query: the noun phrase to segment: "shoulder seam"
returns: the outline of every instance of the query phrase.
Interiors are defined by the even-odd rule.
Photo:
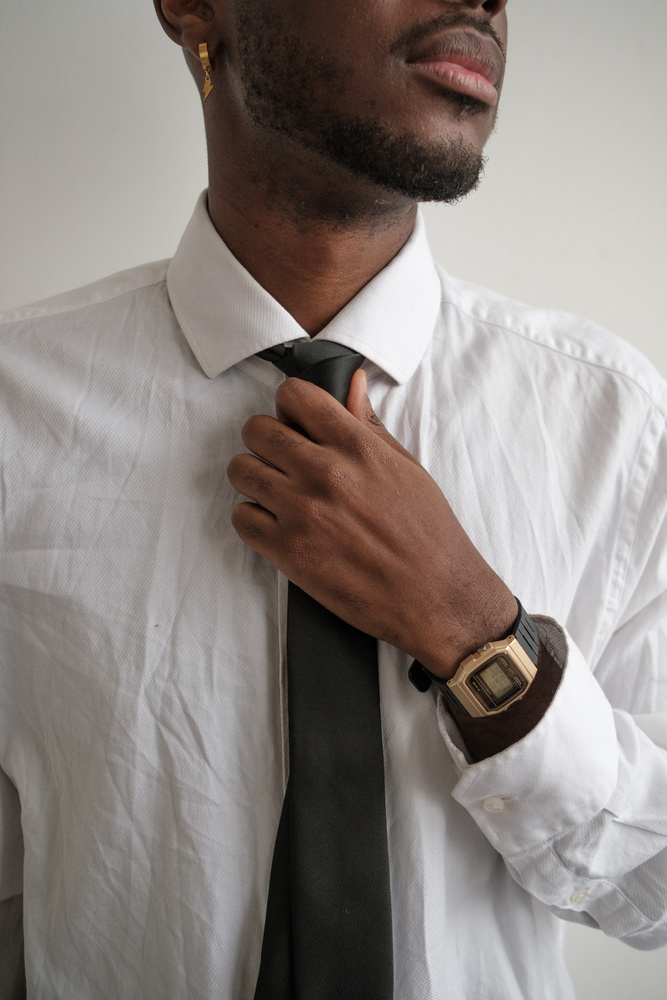
[[[605,615],[601,618],[594,644],[598,662],[613,632],[614,622],[618,615],[638,530],[640,514],[655,462],[665,421],[664,413],[660,412],[663,417],[662,425],[652,429],[655,415],[648,414],[640,439],[641,445],[637,451],[616,534],[612,564],[618,568],[618,573],[611,572],[605,611]],[[622,540],[621,536],[624,524],[628,525],[629,534],[624,547],[626,551],[621,551]],[[646,453],[645,469],[642,477],[642,452]],[[647,438],[654,437],[652,446],[649,450]],[[635,500],[634,510],[630,507],[633,496]]]
[[[656,400],[640,382],[630,374],[613,367],[574,354],[570,354],[554,345],[548,344],[533,338],[521,331],[500,323],[473,315],[458,303],[443,296],[442,301],[453,307],[472,322],[482,323],[486,326],[496,328],[517,337],[540,348],[553,352],[561,356],[602,371],[606,371],[620,377],[634,385],[639,389],[651,405],[655,407],[667,419],[667,405]]]
[[[99,305],[119,299],[126,295],[156,286],[166,282],[166,266],[164,273],[160,276],[128,287],[112,290],[107,294],[97,296],[94,292],[88,300],[73,304],[68,302],[59,307],[57,303],[60,298],[66,299],[71,295],[90,289],[114,277],[103,278],[79,289],[73,289],[47,299],[17,307],[5,313],[0,313],[0,326],[10,325],[30,321],[47,320],[52,317],[66,315],[94,306]],[[42,309],[49,301],[53,301],[53,307]],[[139,265],[139,267],[147,267],[151,265]],[[157,264],[162,262],[151,262],[151,264]]]

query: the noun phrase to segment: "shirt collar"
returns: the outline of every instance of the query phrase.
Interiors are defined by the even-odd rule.
[[[307,336],[306,332],[236,259],[216,232],[207,211],[207,192],[202,194],[167,271],[167,285],[172,307],[190,347],[206,375],[211,378],[263,349]],[[405,383],[416,370],[433,332],[442,294],[439,278],[429,250],[423,218],[419,214],[412,234],[397,256],[352,299],[317,336],[351,347],[379,366],[398,383]]]

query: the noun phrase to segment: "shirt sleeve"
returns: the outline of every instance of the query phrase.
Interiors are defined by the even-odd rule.
[[[564,675],[549,708],[534,729],[518,742],[492,757],[471,764],[455,723],[440,700],[438,707],[439,726],[461,775],[452,793],[501,855],[516,881],[560,917],[595,927],[642,950],[667,944],[667,509],[664,485],[667,480],[667,443],[664,438],[645,484],[644,500],[637,509],[633,533],[624,526],[626,559],[617,569],[622,582],[614,608],[603,609],[610,624],[597,652],[588,662],[569,634],[547,618],[540,623],[563,648]]]
[[[438,706],[441,730],[462,773],[453,793],[503,858],[517,882],[561,917],[597,927],[640,948],[658,947],[667,941],[667,752],[649,738],[626,711],[614,711],[578,649],[568,637],[568,659],[561,684],[546,715],[525,738],[494,757],[470,766],[452,737],[450,716],[443,705]]]

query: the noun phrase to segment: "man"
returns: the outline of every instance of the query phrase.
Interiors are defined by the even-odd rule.
[[[164,29],[185,53],[204,100],[211,180],[170,266],[148,265],[9,318],[2,328],[3,521],[0,673],[1,867],[7,995],[21,991],[16,947],[23,895],[28,995],[38,997],[253,997],[258,975],[274,846],[288,774],[284,644],[287,578],[357,629],[378,639],[395,993],[396,998],[563,998],[572,994],[560,957],[557,917],[584,922],[645,949],[667,939],[667,762],[660,746],[665,709],[665,386],[633,351],[585,323],[519,306],[439,274],[430,259],[416,205],[421,200],[454,200],[476,186],[502,83],[506,42],[506,2],[411,0],[163,0],[155,5]],[[509,636],[517,616],[516,594],[539,627],[540,658],[526,695],[499,713],[475,718],[410,684],[407,671],[416,658],[444,688],[479,646]],[[256,353],[309,336],[354,348],[367,359],[342,407],[316,386],[283,376]]]

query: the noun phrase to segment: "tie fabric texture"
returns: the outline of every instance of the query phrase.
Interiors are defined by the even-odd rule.
[[[390,1000],[393,996],[393,945],[376,640],[348,625],[290,582],[288,588],[287,652],[290,774],[274,849],[262,950],[255,1000]],[[344,346],[325,341],[305,341],[261,351],[258,356],[275,364],[282,371],[321,386],[344,405],[352,376],[365,359]]]

